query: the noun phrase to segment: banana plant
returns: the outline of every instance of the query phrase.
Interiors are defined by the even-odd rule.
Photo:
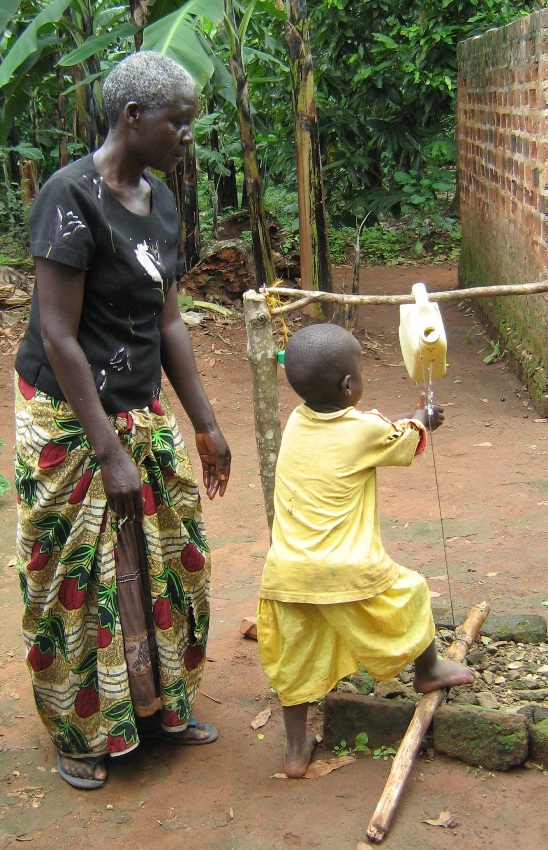
[[[287,20],[286,27],[289,53],[295,126],[295,143],[297,171],[301,270],[302,288],[333,292],[327,220],[323,187],[321,158],[314,86],[313,63],[310,44],[306,0],[286,0]]]
[[[230,69],[234,83],[243,156],[243,164],[249,209],[254,261],[257,286],[273,286],[275,276],[269,232],[267,227],[261,181],[257,156],[255,133],[243,55],[243,45],[248,24],[257,0],[251,0],[238,25],[236,18],[233,0],[225,0],[225,10],[224,21],[230,49]]]

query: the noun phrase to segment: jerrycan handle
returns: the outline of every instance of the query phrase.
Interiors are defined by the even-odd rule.
[[[417,306],[421,307],[429,305],[428,297],[426,289],[425,284],[421,282],[418,282],[413,285],[411,290],[416,302]]]
[[[431,306],[429,301],[425,284],[421,282],[417,282],[412,287],[412,293],[414,297],[417,308],[426,308],[430,310]],[[423,344],[433,345],[437,343],[440,337],[440,333],[437,327],[430,325],[425,325],[420,332],[420,339]]]

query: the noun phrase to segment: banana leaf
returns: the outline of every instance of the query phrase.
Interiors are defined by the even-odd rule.
[[[174,12],[158,20],[146,27],[143,32],[143,49],[154,50],[169,56],[183,66],[193,78],[200,93],[213,74],[214,66],[211,55],[211,50],[207,47],[196,26],[196,19],[203,19],[216,26],[223,18],[224,12],[223,0],[190,0]]]
[[[132,38],[140,30],[129,23],[124,23],[98,36],[93,36],[89,38],[83,43],[63,57],[59,60],[58,64],[64,67],[82,63],[91,56],[102,52],[121,39],[128,39]]]
[[[38,35],[41,29],[50,24],[55,24],[59,21],[70,4],[72,0],[51,0],[29,24],[4,58],[0,67],[0,88],[4,87],[10,80],[15,71],[38,49]]]
[[[0,35],[3,32],[7,24],[16,13],[20,4],[20,0],[3,0],[2,4],[2,8],[0,8]]]

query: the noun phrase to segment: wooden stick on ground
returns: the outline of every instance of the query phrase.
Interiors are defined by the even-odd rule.
[[[440,689],[424,695],[417,705],[414,715],[395,757],[386,785],[367,829],[367,839],[379,844],[387,832],[415,758],[435,712],[446,696],[448,689]],[[456,629],[454,641],[443,656],[447,659],[460,662],[464,660],[490,610],[486,602],[482,602],[470,610],[466,619],[462,626]]]

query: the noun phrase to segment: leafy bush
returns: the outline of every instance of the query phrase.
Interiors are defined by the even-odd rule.
[[[9,481],[0,473],[0,499],[11,487]],[[3,442],[0,438],[0,446],[3,446]]]
[[[456,259],[460,246],[460,225],[453,219],[434,215],[424,218],[415,214],[398,223],[388,220],[369,228],[363,229],[360,239],[360,262],[362,266],[407,264],[419,262],[444,262]],[[353,262],[355,253],[356,231],[348,227],[334,228],[330,226],[329,235],[332,261],[337,264]]]

